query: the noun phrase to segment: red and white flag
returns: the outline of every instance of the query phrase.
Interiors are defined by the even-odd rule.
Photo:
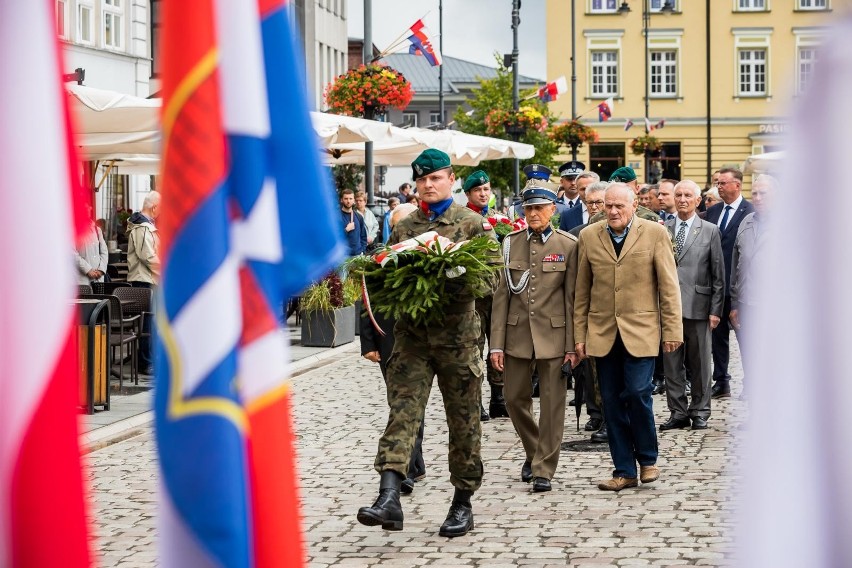
[[[0,76],[20,79],[9,84],[0,97],[0,169],[5,221],[0,224],[0,255],[10,272],[0,280],[0,567],[85,567],[90,563],[78,434],[77,399],[76,310],[71,301],[77,292],[72,257],[76,237],[85,228],[79,197],[74,188],[78,182],[66,104],[61,83],[62,71],[54,21],[54,0],[0,2]]]
[[[554,81],[549,83],[542,87],[538,91],[538,98],[545,103],[557,100],[558,96],[568,92],[568,85],[565,76],[561,76]]]
[[[646,133],[649,133],[653,131],[655,127],[651,124],[650,120],[646,117],[644,119]]]

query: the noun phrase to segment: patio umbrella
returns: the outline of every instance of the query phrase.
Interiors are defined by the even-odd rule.
[[[784,162],[786,152],[782,151],[771,152],[749,156],[745,161],[743,165],[743,173],[750,174],[774,171],[778,169]]]

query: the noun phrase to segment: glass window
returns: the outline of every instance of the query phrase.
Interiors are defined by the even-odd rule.
[[[420,113],[414,112],[403,112],[402,116],[403,118],[403,126],[418,127],[418,114]]]
[[[151,0],[151,58],[152,56],[151,69],[152,77],[158,77],[160,73],[160,60],[158,51],[162,22],[161,24],[160,0]]]
[[[650,90],[652,95],[663,96],[677,96],[677,52],[674,50],[666,50],[664,51],[652,51],[650,54],[650,73],[651,79]]]
[[[739,94],[746,96],[759,96],[767,94],[766,81],[766,64],[767,54],[766,49],[743,49],[739,51]]]
[[[432,126],[442,124],[441,115],[439,111],[431,111],[430,114],[430,126]]]
[[[617,4],[616,0],[591,0],[591,13],[610,13],[615,12],[617,8]]]
[[[738,9],[741,11],[761,11],[765,10],[766,6],[765,0],[738,0]]]
[[[808,10],[823,10],[828,8],[828,0],[799,0],[799,9]]]
[[[94,41],[94,6],[85,2],[80,0],[77,7],[77,39],[80,43],[87,44],[92,44]]]
[[[55,7],[56,23],[57,35],[61,38],[68,38],[69,36],[67,27],[68,17],[67,18],[68,2],[65,0],[57,0]]]
[[[626,165],[625,156],[625,143],[617,142],[619,143],[598,143],[590,145],[590,169],[599,174],[602,180],[607,180],[612,173],[620,167]]]
[[[650,0],[649,9],[652,12],[659,12],[663,7],[666,3],[667,0]],[[677,0],[668,0],[668,1],[674,10],[677,10]]]
[[[800,93],[805,90],[809,82],[813,72],[813,69],[817,59],[817,50],[813,47],[809,47],[805,48],[799,48],[798,55],[798,92]]]
[[[102,7],[103,43],[104,47],[119,50],[124,49],[123,30],[124,21],[121,0],[104,0]]]
[[[592,88],[591,93],[593,97],[600,97],[613,96],[618,94],[618,51],[596,51],[591,53],[591,59],[592,63],[591,70]]]

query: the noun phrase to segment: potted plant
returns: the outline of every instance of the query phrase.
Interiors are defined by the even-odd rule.
[[[343,282],[344,305],[353,305],[355,310],[355,335],[360,335],[360,324],[359,320],[363,311],[362,292],[362,285],[360,279],[350,274]]]
[[[547,119],[539,110],[532,106],[525,105],[520,107],[517,112],[499,108],[493,109],[486,115],[485,120],[486,130],[489,135],[496,136],[504,133],[521,135],[528,130],[535,130],[540,132],[544,132],[548,125]]]
[[[356,313],[351,297],[347,299],[340,277],[336,273],[332,273],[308,287],[301,296],[302,322],[302,335],[301,342],[302,346],[321,347],[333,347],[354,341],[356,321]]]
[[[629,145],[632,152],[637,155],[643,155],[647,152],[652,154],[658,152],[662,149],[662,142],[657,138],[648,134],[639,136],[630,141]]]
[[[553,126],[550,135],[553,140],[562,145],[579,147],[584,143],[594,143],[599,141],[599,133],[594,129],[575,120]]]
[[[368,65],[364,64],[339,76],[325,88],[324,97],[331,113],[370,118],[382,113],[390,107],[401,110],[407,107],[413,97],[413,89],[403,74],[393,68],[374,63]]]

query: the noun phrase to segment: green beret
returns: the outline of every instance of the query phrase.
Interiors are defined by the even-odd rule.
[[[490,182],[488,175],[482,170],[477,170],[471,174],[466,178],[463,186],[464,192],[468,192],[475,188]]]
[[[450,158],[445,152],[434,148],[430,148],[423,151],[411,164],[413,173],[412,176],[414,180],[439,170],[451,167]]]
[[[627,166],[622,166],[615,170],[611,175],[609,179],[610,182],[621,182],[625,183],[638,179],[634,171],[631,167]]]

